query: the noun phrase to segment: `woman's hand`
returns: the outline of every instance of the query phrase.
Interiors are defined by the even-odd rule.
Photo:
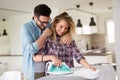
[[[62,65],[62,61],[55,56],[53,54],[51,57],[51,61],[53,62],[56,67],[61,66]]]
[[[96,71],[96,68],[91,66],[87,69],[90,69],[92,71]]]

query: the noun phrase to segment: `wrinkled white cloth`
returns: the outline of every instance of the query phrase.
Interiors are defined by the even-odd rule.
[[[21,72],[17,71],[7,71],[9,72],[4,72],[0,78],[0,80],[21,80]]]
[[[100,65],[98,64],[99,65],[94,65],[94,66],[97,70],[98,71],[94,72],[85,68],[81,67],[83,68],[77,67],[78,68],[73,68],[73,73],[65,76],[70,76],[83,77],[88,79],[89,80],[89,79],[96,80],[116,80],[116,73],[112,65],[110,64],[104,64],[104,63]]]
[[[96,79],[99,75],[99,70],[97,69],[96,71],[92,71],[88,69],[84,68],[73,68],[72,71],[73,69],[73,73],[66,76],[70,76],[83,77],[89,79]]]
[[[114,69],[112,65],[108,64],[101,64],[103,65],[95,66],[100,69],[100,71],[99,75],[101,75],[96,79],[99,80],[116,80],[116,74]]]

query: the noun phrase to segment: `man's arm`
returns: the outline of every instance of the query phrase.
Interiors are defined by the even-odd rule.
[[[35,54],[39,51],[40,47],[41,49],[43,45],[45,40],[47,37],[47,36],[51,35],[52,32],[51,31],[49,28],[45,29],[45,30],[35,42],[35,38],[33,37],[35,37],[34,33],[35,31],[34,27],[31,27],[31,26],[27,24],[28,25],[23,25],[21,29],[21,35],[22,43],[24,51],[24,52],[27,51],[29,55],[30,54]],[[32,28],[27,27],[29,26]]]
[[[45,30],[41,35],[36,41],[38,48],[41,49],[42,48],[47,37],[51,35],[52,33],[50,29],[48,28],[46,29]]]
[[[60,59],[59,59],[54,55],[34,55],[33,57],[33,61],[38,62],[53,61],[51,62],[53,62],[55,66],[61,66],[62,62]]]

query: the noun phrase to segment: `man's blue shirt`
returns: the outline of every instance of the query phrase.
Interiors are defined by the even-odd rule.
[[[42,31],[36,24],[32,18],[28,23],[26,23],[22,26],[21,31],[22,45],[22,47],[23,51],[22,49],[23,53],[22,51],[23,55],[23,66],[24,64],[23,70],[25,74],[25,76],[26,76],[28,80],[34,80],[34,75],[35,71],[33,70],[35,70],[34,66],[34,62],[32,60],[32,56],[38,52],[39,50],[37,43],[35,41],[39,38],[42,33],[41,34]]]

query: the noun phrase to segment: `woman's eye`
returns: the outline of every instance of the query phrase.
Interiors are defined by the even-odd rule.
[[[64,28],[67,29],[68,29],[68,27]]]
[[[63,28],[63,26],[60,26],[60,28]]]

